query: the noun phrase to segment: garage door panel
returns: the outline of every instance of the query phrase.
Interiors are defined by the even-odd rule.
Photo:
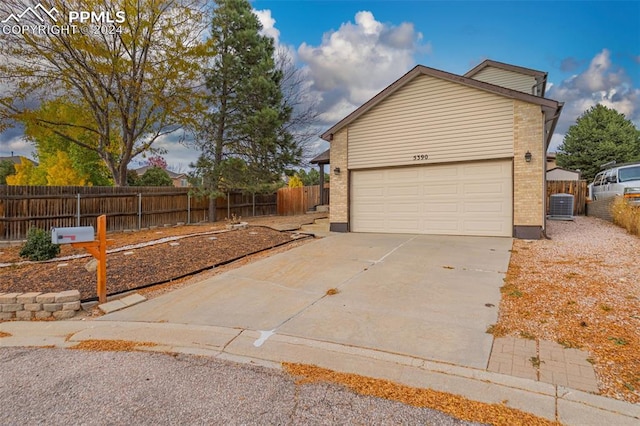
[[[459,184],[445,183],[440,183],[431,181],[433,182],[426,183],[422,185],[423,190],[422,193],[426,195],[440,195],[449,196],[453,194],[461,194],[462,190]]]
[[[510,159],[468,164],[418,166],[401,169],[352,171],[351,208],[351,231],[358,232],[421,233],[459,235],[487,235],[512,236],[512,168]]]
[[[418,175],[419,177],[420,172],[419,170],[405,169],[391,169],[388,171],[389,175],[388,177],[389,181],[400,181],[398,182],[407,181],[414,181],[418,180]]]
[[[502,222],[496,221],[475,221],[465,221],[465,230],[468,235],[485,235],[489,234],[494,235],[499,235],[505,230]]]
[[[468,202],[464,204],[464,213],[468,213],[472,215],[479,213],[493,213],[497,215],[502,215],[508,213],[504,211],[504,206],[502,203],[482,202],[478,202],[470,203]]]
[[[416,204],[399,203],[397,204],[390,204],[385,212],[392,214],[407,215],[417,216],[420,212],[420,207]]]
[[[443,219],[441,220],[433,219],[426,222],[425,223],[423,228],[425,232],[424,233],[430,234],[434,234],[455,235],[458,230],[459,226],[458,222],[450,220]]]
[[[425,214],[432,213],[442,213],[455,214],[459,213],[460,207],[458,203],[452,202],[442,202],[432,201],[434,202],[427,203],[423,205],[423,211]],[[425,220],[433,219],[433,216],[426,215]]]
[[[420,193],[420,187],[417,185],[406,186],[398,185],[388,185],[387,197],[404,199],[407,196],[418,196]]]

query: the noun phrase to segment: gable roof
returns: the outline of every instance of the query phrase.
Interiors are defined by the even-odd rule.
[[[0,162],[5,161],[10,161],[14,163],[15,164],[21,164],[21,160],[22,156],[4,156],[0,157]],[[37,167],[38,163],[26,157],[24,157],[24,158],[32,163]]]
[[[514,90],[466,77],[421,65],[417,65],[408,72],[344,118],[322,134],[321,138],[330,142],[334,133],[351,123],[398,90],[416,78],[425,75],[464,85],[505,97],[539,105],[545,114],[545,127],[548,123],[552,124],[547,128],[545,151],[548,146],[562,109],[563,103],[550,99]]]
[[[318,165],[325,164],[329,164],[330,162],[330,149],[327,149],[327,150],[318,155],[309,161],[309,163],[314,164],[320,164]]]
[[[577,170],[572,170],[559,167],[554,167],[550,169],[549,169],[546,171],[547,173],[552,171],[557,170],[574,173],[579,174],[581,174],[581,172]]]
[[[537,82],[541,87],[542,97],[546,92],[546,85],[548,73],[541,71],[491,60],[486,60],[481,63],[463,75],[465,77],[472,78],[484,69],[491,67],[522,74],[531,76],[535,78]]]
[[[541,71],[510,64],[500,62],[492,60],[485,60],[469,71],[463,75],[466,77],[472,77],[484,69],[488,67],[493,67],[536,77],[542,77],[546,78],[548,73]]]
[[[167,169],[163,169],[168,175],[171,179],[175,179],[184,177],[187,174],[183,173],[176,173]],[[154,167],[156,166],[151,166],[147,165],[133,170],[139,175],[137,176],[142,176],[149,169]]]

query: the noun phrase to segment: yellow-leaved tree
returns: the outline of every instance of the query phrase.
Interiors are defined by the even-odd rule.
[[[127,185],[127,167],[133,156],[154,150],[154,143],[167,135],[197,126],[202,121],[200,115],[204,109],[201,68],[214,54],[203,36],[210,19],[210,3],[206,0],[50,0],[35,5],[32,0],[3,0],[0,4],[0,15],[8,22],[7,27],[16,29],[3,34],[0,46],[0,77],[3,87],[0,97],[0,128],[21,123],[30,126],[42,126],[50,133],[86,149],[96,152],[107,167],[116,185]],[[42,104],[60,98],[65,98],[67,112],[57,114],[38,108]],[[72,110],[83,111],[82,120],[70,120]]]
[[[300,178],[297,174],[289,178],[288,185],[289,188],[303,187],[304,185],[303,181]]]
[[[74,169],[71,161],[68,155],[62,151],[58,151],[55,156],[50,157],[44,162],[39,165],[38,168],[42,167],[46,172],[47,186],[85,186],[87,183],[87,176],[84,176]]]
[[[82,174],[73,168],[72,162],[67,154],[63,151],[59,151],[54,155],[50,156],[37,166],[28,159],[21,157],[21,163],[15,165],[16,173],[7,177],[7,185],[13,185],[50,186],[83,186],[87,185],[87,176]]]
[[[19,164],[15,164],[15,173],[6,177],[7,185],[46,185],[46,179],[40,179],[40,177],[36,171],[36,167],[34,163],[21,155]]]

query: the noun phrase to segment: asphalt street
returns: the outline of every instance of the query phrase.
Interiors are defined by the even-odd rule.
[[[322,383],[296,384],[295,379],[278,369],[194,356],[133,352],[95,352],[80,350],[38,348],[0,348],[0,357],[2,389],[0,393],[0,424],[96,425],[221,424],[229,425],[244,424],[368,424],[471,425],[433,410],[413,407],[393,401],[358,395],[338,385]]]

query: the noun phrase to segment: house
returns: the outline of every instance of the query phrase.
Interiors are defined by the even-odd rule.
[[[548,169],[546,173],[546,181],[577,181],[581,179],[581,175],[580,171],[569,170],[558,167],[553,167],[555,168]]]
[[[546,181],[569,181],[574,180],[576,181],[581,179],[581,172],[578,170],[570,170],[558,167],[556,161],[556,152],[547,153],[546,160],[547,158],[546,167]]]
[[[546,226],[545,186],[546,152],[563,104],[545,97],[547,73],[488,60],[462,76],[418,65],[321,135],[330,145],[331,192],[330,205],[330,230],[341,232],[368,232],[495,236],[526,238],[541,238]]]
[[[191,186],[188,181],[186,173],[176,173],[169,170],[165,169],[165,171],[173,181],[173,187],[187,187]],[[134,170],[139,176],[143,176],[146,170],[154,166],[144,166]]]
[[[0,156],[0,162],[7,161],[7,160],[13,162],[13,164],[21,164],[22,159],[23,157],[19,156],[15,156],[14,155],[10,156]],[[38,166],[38,163],[28,158],[24,157],[24,158],[33,164],[34,166]]]

